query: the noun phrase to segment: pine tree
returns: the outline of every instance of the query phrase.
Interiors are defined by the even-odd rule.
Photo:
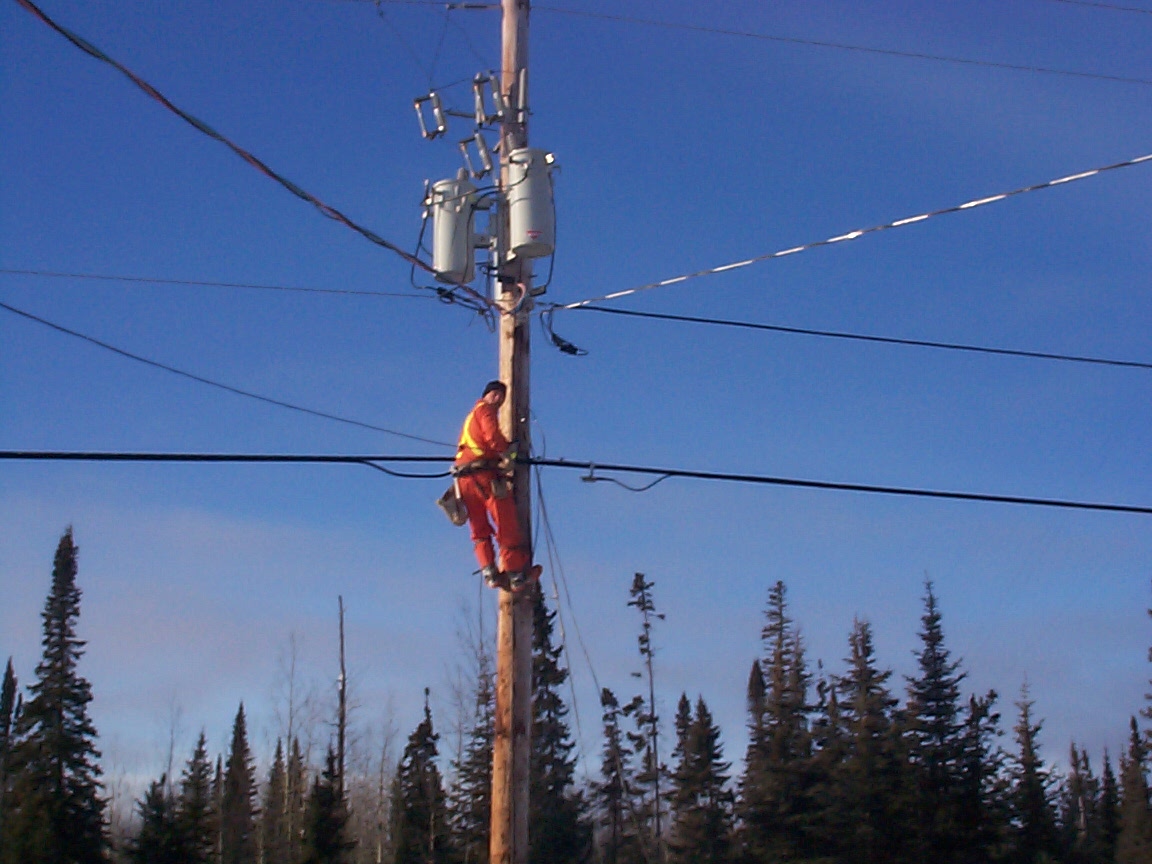
[[[181,779],[176,808],[176,818],[178,829],[183,841],[187,864],[208,864],[215,854],[217,830],[212,797],[212,766],[207,754],[207,745],[205,733],[201,731],[192,755],[186,764]]]
[[[802,640],[787,614],[785,583],[779,581],[771,588],[762,639],[766,651],[762,666],[754,666],[749,686],[749,705],[761,715],[750,718],[750,738],[738,809],[742,825],[741,838],[742,854],[754,861],[790,860],[811,857],[814,783],[811,771],[812,743],[807,700],[810,677],[806,667]]]
[[[495,707],[493,675],[489,655],[481,648],[476,652],[477,680],[474,696],[473,721],[459,759],[453,763],[454,781],[449,798],[449,806],[454,845],[465,864],[487,864],[489,855],[494,718]]]
[[[100,796],[100,770],[94,742],[97,734],[87,712],[92,697],[90,684],[76,670],[85,644],[75,636],[75,625],[80,613],[81,592],[77,585],[77,550],[70,527],[60,539],[55,555],[51,589],[43,612],[43,657],[36,669],[36,679],[14,725],[10,767],[12,787],[5,809],[4,838],[0,838],[3,860],[25,864],[72,862],[79,864],[103,861],[108,846],[104,818],[105,803]]]
[[[234,721],[230,750],[224,774],[220,814],[221,854],[221,864],[257,864],[256,796],[257,792],[254,763],[249,748],[243,704],[241,703]]]
[[[961,735],[962,729],[959,686],[965,675],[944,644],[942,621],[932,583],[925,582],[924,613],[921,619],[923,629],[919,633],[922,647],[917,656],[919,676],[908,679],[908,703],[906,708],[907,736],[912,773],[908,811],[916,815],[914,840],[918,857],[924,860],[928,857],[947,862],[959,860],[965,845],[957,817],[955,796],[959,783],[958,770],[962,747]]]
[[[698,697],[694,715],[690,714],[686,694],[682,694],[677,713],[677,727],[678,739],[675,754],[676,764],[670,795],[672,825],[669,846],[669,859],[672,864],[724,864],[730,857],[733,797],[728,785],[730,764],[724,761],[720,733],[702,697]]]
[[[1120,771],[1119,831],[1116,842],[1116,864],[1148,864],[1152,859],[1152,814],[1149,807],[1149,789],[1146,773],[1147,750],[1143,742],[1134,716],[1130,720],[1130,737],[1128,751],[1121,760]]]
[[[1012,803],[1014,831],[1014,860],[1020,864],[1030,864],[1045,860],[1044,856],[1054,856],[1056,852],[1055,821],[1050,791],[1051,780],[1040,757],[1038,736],[1042,726],[1041,722],[1033,723],[1032,714],[1033,703],[1029,698],[1026,684],[1016,705],[1020,712],[1015,731],[1019,751],[1013,771]]]
[[[289,861],[289,841],[288,822],[286,814],[287,784],[286,770],[282,742],[278,737],[272,765],[269,770],[268,780],[265,786],[261,811],[261,841],[262,857],[265,864],[277,864]]]
[[[347,804],[341,792],[340,771],[336,754],[330,746],[327,752],[325,768],[315,779],[308,803],[308,818],[306,826],[304,864],[346,864],[356,843],[349,839],[347,830],[348,816]]]
[[[143,798],[138,804],[141,820],[141,826],[137,836],[131,844],[130,859],[135,864],[186,864],[188,857],[181,838],[176,813],[176,802],[170,792],[166,775],[151,783]]]
[[[556,613],[548,610],[541,592],[536,592],[534,600],[533,661],[533,715],[530,762],[529,861],[556,864],[583,864],[591,854],[591,829],[587,817],[587,804],[582,793],[575,788],[575,747],[567,720],[568,710],[560,691],[568,678],[568,670],[561,665],[562,646],[553,646],[552,637]]]
[[[392,835],[395,848],[395,864],[450,864],[454,859],[447,822],[447,807],[439,770],[436,764],[438,735],[434,731],[426,690],[423,719],[409,738],[394,781],[392,810],[393,824]]]

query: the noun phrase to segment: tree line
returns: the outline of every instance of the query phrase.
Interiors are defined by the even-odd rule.
[[[1085,750],[1071,744],[1067,767],[1060,775],[1041,757],[1040,722],[1025,687],[1016,703],[1010,743],[1005,747],[998,693],[964,694],[965,671],[946,646],[941,611],[931,582],[925,585],[916,671],[897,693],[891,673],[877,663],[868,621],[854,621],[842,675],[810,666],[781,581],[770,588],[758,655],[750,664],[746,693],[748,745],[738,771],[724,751],[723,736],[702,695],[680,694],[670,726],[659,714],[656,657],[660,620],[652,581],[637,572],[627,602],[638,614],[639,692],[622,700],[612,688],[602,688],[599,769],[595,778],[580,782],[564,690],[569,674],[554,635],[555,616],[538,590],[534,596],[533,699],[530,771],[529,860],[533,864],[904,864],[1152,864],[1152,820],[1147,773],[1152,736],[1131,717],[1127,744],[1115,765],[1106,751],[1097,769]],[[80,612],[76,548],[70,528],[59,540],[43,617],[42,658],[23,693],[9,659],[0,691],[0,864],[487,864],[494,705],[493,665],[483,646],[477,647],[466,722],[454,758],[443,759],[426,689],[422,719],[409,735],[400,760],[371,777],[349,771],[345,764],[343,691],[333,740],[316,766],[295,734],[279,740],[263,777],[251,752],[243,703],[237,710],[227,753],[212,756],[203,730],[177,777],[164,772],[135,801],[136,821],[126,836],[112,837],[95,727],[88,714],[92,688],[78,670],[84,646],[74,631]]]

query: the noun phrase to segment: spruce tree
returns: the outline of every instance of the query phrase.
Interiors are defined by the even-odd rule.
[[[730,763],[724,761],[720,733],[702,697],[698,697],[694,715],[690,714],[686,694],[682,694],[677,713],[678,740],[674,756],[676,764],[669,796],[672,822],[669,846],[669,861],[673,864],[723,864],[730,859],[733,795],[728,786]]]
[[[439,770],[436,764],[438,736],[435,732],[425,690],[424,717],[409,738],[393,784],[392,807],[392,835],[395,848],[395,864],[450,864],[454,859],[447,817],[446,801]]]
[[[207,753],[207,745],[205,733],[201,731],[192,755],[186,764],[181,777],[176,807],[176,818],[178,829],[183,841],[187,864],[209,864],[216,850],[217,831],[212,796],[212,766]]]
[[[284,757],[282,741],[278,737],[273,760],[264,790],[261,812],[261,843],[262,857],[266,864],[289,861],[289,841],[288,822],[286,814],[287,788],[286,766]]]
[[[43,654],[28,696],[14,725],[10,767],[12,786],[5,811],[2,851],[3,861],[30,864],[65,862],[92,864],[103,861],[108,847],[104,817],[105,802],[100,798],[100,767],[94,742],[97,734],[87,711],[92,698],[90,683],[77,670],[85,643],[76,637],[75,625],[80,613],[81,592],[77,584],[77,550],[70,527],[61,537],[55,555],[51,588],[43,612]]]
[[[284,811],[288,841],[288,854],[286,860],[287,864],[299,864],[302,856],[302,846],[301,839],[306,818],[307,769],[302,753],[298,736],[293,736],[291,747],[286,767],[286,781]]]
[[[1005,845],[1010,817],[1007,783],[1004,772],[1005,755],[996,740],[1001,734],[999,713],[994,710],[998,695],[994,690],[981,697],[971,696],[963,715],[956,789],[954,798],[956,823],[958,830],[958,861],[983,863],[994,860]]]
[[[581,791],[575,788],[575,746],[567,720],[568,710],[560,691],[568,679],[569,670],[561,665],[562,646],[553,646],[552,636],[556,614],[547,608],[542,593],[537,591],[534,599],[533,662],[533,713],[530,760],[529,861],[556,864],[583,864],[591,854],[591,829],[587,816],[587,804]]]
[[[304,864],[347,864],[356,843],[347,836],[348,808],[341,790],[340,771],[336,754],[330,745],[327,752],[325,768],[315,779],[308,803],[308,817],[306,825],[304,848]]]
[[[1100,859],[1099,850],[1099,784],[1092,771],[1087,752],[1078,748],[1074,741],[1070,746],[1068,771],[1060,788],[1058,820],[1059,832],[1059,847],[1063,851],[1065,864],[1093,864]]]
[[[234,721],[230,749],[224,773],[220,815],[220,828],[221,864],[256,864],[257,855],[256,800],[257,791],[254,762],[249,748],[243,704],[241,703]]]
[[[1020,864],[1031,864],[1056,854],[1056,838],[1055,821],[1050,790],[1051,780],[1039,754],[1039,735],[1042,725],[1039,721],[1034,723],[1032,714],[1033,702],[1029,699],[1026,685],[1022,690],[1021,700],[1016,703],[1020,713],[1015,730],[1016,740],[1019,750],[1012,773],[1013,785],[1012,794],[1014,860]]]
[[[141,824],[138,834],[130,845],[129,859],[136,864],[187,864],[188,858],[180,833],[176,813],[176,803],[170,792],[166,774],[158,780],[151,783],[142,800],[138,802]]]
[[[1146,773],[1147,750],[1137,726],[1135,716],[1130,721],[1130,735],[1127,753],[1121,758],[1120,773],[1119,831],[1116,842],[1115,861],[1119,864],[1148,864],[1152,859],[1152,815],[1149,804],[1149,788]]]
[[[489,855],[494,718],[495,709],[493,676],[490,658],[482,647],[476,653],[476,682],[472,723],[458,760],[453,763],[454,781],[449,798],[449,806],[454,845],[465,864],[487,864]]]
[[[958,860],[965,845],[957,817],[955,796],[959,783],[957,774],[962,748],[962,723],[959,685],[965,677],[959,662],[951,660],[949,650],[945,647],[941,616],[932,583],[928,580],[925,584],[924,609],[920,634],[921,649],[916,655],[919,668],[918,676],[907,679],[908,703],[904,714],[911,767],[909,812],[915,814],[914,841],[920,859],[930,857],[947,862]]]
[[[896,703],[886,686],[892,672],[876,668],[870,624],[856,619],[849,641],[848,673],[839,681],[837,706],[844,726],[845,758],[834,771],[840,813],[836,835],[843,861],[869,864],[896,859],[901,846],[900,827],[895,817],[894,806],[901,780],[901,769],[892,732],[892,712]]]
[[[1101,789],[1099,806],[1101,846],[1101,859],[1111,864],[1116,858],[1116,846],[1120,828],[1120,797],[1117,779],[1113,770],[1109,754],[1105,750],[1101,781]]]
[[[644,861],[644,850],[639,830],[639,820],[636,808],[631,749],[621,727],[621,718],[627,716],[614,693],[608,687],[601,690],[602,724],[604,741],[601,762],[601,780],[593,785],[599,832],[600,859],[606,864],[639,864]]]
[[[225,788],[223,760],[221,756],[217,755],[213,777],[210,789],[211,806],[210,811],[210,820],[212,831],[212,849],[209,859],[213,864],[218,864],[222,859],[223,851],[223,832],[224,792]]]
[[[664,615],[656,612],[652,591],[654,583],[646,579],[645,574],[636,572],[630,590],[630,599],[627,605],[637,609],[641,616],[641,629],[637,640],[644,671],[638,675],[647,682],[647,694],[636,697],[633,713],[636,730],[632,737],[638,762],[635,780],[637,792],[641,799],[641,812],[649,845],[648,857],[656,861],[662,860],[663,826],[662,814],[661,777],[665,770],[660,760],[659,739],[659,717],[655,701],[654,667],[655,651],[652,639],[654,621],[663,620]]]
[[[755,862],[811,857],[812,828],[815,817],[813,808],[812,741],[808,718],[808,688],[811,680],[805,662],[802,640],[787,614],[785,583],[779,581],[771,588],[762,639],[766,651],[761,666],[754,666],[749,688],[749,706],[761,715],[750,718],[750,738],[744,776],[740,786],[741,853]]]
[[[4,828],[6,812],[9,799],[10,774],[9,767],[17,705],[17,680],[10,657],[7,662],[2,685],[0,685],[0,843],[4,843],[5,833]]]

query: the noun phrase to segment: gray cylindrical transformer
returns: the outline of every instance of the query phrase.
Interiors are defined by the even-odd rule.
[[[476,187],[465,178],[440,180],[432,186],[429,203],[433,224],[433,267],[437,281],[455,284],[466,284],[474,280],[473,224]]]
[[[506,193],[509,215],[509,248],[512,255],[524,258],[538,258],[552,254],[555,244],[555,221],[550,164],[545,150],[524,148],[509,153],[508,182]]]

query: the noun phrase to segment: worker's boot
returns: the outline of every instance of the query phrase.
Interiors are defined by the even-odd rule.
[[[480,571],[486,585],[491,588],[497,588],[501,587],[501,575],[495,565],[487,565]]]

